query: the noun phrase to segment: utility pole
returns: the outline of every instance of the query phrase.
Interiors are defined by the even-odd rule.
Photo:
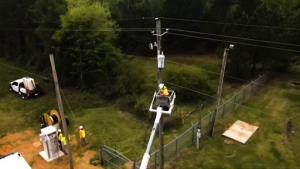
[[[71,149],[69,137],[67,126],[64,114],[64,112],[61,95],[60,96],[60,91],[57,74],[56,71],[54,58],[53,54],[50,54],[49,57],[50,57],[50,61],[52,69],[52,73],[55,87],[56,94],[58,105],[59,111],[62,121],[63,128],[63,132],[66,138],[67,144],[67,154],[69,159],[69,163],[70,169],[74,169],[74,165],[73,162]]]
[[[164,146],[163,129],[163,116],[162,116],[160,121],[159,122],[159,147],[160,151],[159,156],[159,168],[162,169],[164,168]],[[161,29],[161,22],[159,18],[155,18],[156,22],[156,34],[157,42],[156,40],[157,46],[157,59],[159,59],[159,57],[162,53],[161,48],[161,36],[162,38]],[[161,74],[162,70],[162,68],[158,68],[157,77],[157,81],[158,85],[157,86],[162,82]]]
[[[162,37],[161,32],[161,22],[159,18],[155,18],[156,22],[156,37],[157,41],[156,39],[157,47],[156,45],[157,49],[157,56],[158,58],[160,54],[161,56],[161,35]],[[158,86],[162,81],[161,76],[162,68],[158,68],[157,76],[157,80]]]
[[[223,55],[222,65],[221,72],[219,80],[219,84],[217,94],[217,102],[215,110],[212,113],[212,117],[210,123],[210,129],[208,134],[210,135],[208,136],[213,136],[214,129],[216,118],[216,116],[219,112],[219,107],[221,103],[222,98],[223,86],[225,72],[226,68],[228,52],[234,48],[234,45],[230,44],[229,47],[225,47]]]

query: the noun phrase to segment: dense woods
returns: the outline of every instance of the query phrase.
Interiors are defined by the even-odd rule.
[[[170,32],[177,33],[181,29],[205,33],[203,34],[189,32],[189,35],[217,39],[218,41],[180,36],[168,35],[164,38],[163,45],[168,53],[197,51],[202,53],[209,52],[216,52],[221,56],[224,45],[228,44],[221,41],[231,41],[238,42],[234,51],[230,56],[228,69],[231,74],[245,78],[250,77],[263,70],[274,71],[286,71],[297,59],[297,53],[279,50],[274,48],[293,50],[299,50],[300,38],[300,0],[184,0],[52,0],[9,0],[0,2],[0,57],[10,60],[44,73],[49,73],[48,62],[48,56],[50,52],[55,53],[62,83],[67,86],[78,87],[82,89],[94,89],[108,98],[114,98],[120,95],[127,97],[126,102],[144,102],[144,98],[136,100],[134,96],[136,92],[142,91],[147,87],[141,73],[136,73],[134,66],[128,65],[126,54],[145,55],[156,55],[147,49],[148,43],[155,40],[150,32],[155,26],[154,17],[162,17],[162,28],[170,28]],[[144,31],[120,31],[125,29],[132,30],[139,28]],[[132,87],[133,81],[137,81],[139,85]],[[201,86],[201,82],[196,79],[195,84]],[[187,72],[176,72],[184,76]],[[278,43],[270,43],[265,41],[275,41]],[[203,84],[204,89],[207,89],[207,84]],[[135,105],[138,107],[142,107],[140,103]],[[248,41],[254,38],[258,41]],[[292,47],[286,43],[295,44]],[[253,45],[244,45],[249,43]]]

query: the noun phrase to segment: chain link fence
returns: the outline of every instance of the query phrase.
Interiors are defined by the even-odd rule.
[[[200,119],[198,123],[194,124],[188,129],[183,133],[173,140],[164,146],[164,162],[169,162],[175,159],[181,152],[187,148],[193,146],[197,140],[196,136],[197,130],[200,127],[202,136],[207,134],[209,130],[212,117],[212,113],[208,113]],[[218,107],[218,110],[216,118],[216,123],[222,122],[222,119],[226,117],[231,115],[239,106],[248,100],[251,96],[255,95],[261,86],[266,82],[268,75],[263,75],[258,78],[247,85],[243,87],[238,91],[234,93],[232,97],[224,101],[222,105]],[[124,166],[118,166],[119,164],[123,165],[130,162],[132,166],[129,168],[135,169],[139,169],[141,161],[137,162],[132,162],[128,159],[121,156],[118,156],[114,154],[106,152],[102,157],[104,164],[111,166],[117,166],[116,169],[122,168]],[[160,150],[154,150],[151,155],[148,167],[155,169],[159,168],[159,158]],[[202,140],[205,137],[201,137]],[[205,113],[204,111],[200,114]]]
[[[101,164],[104,167],[108,169],[123,169],[125,164],[131,164],[132,162],[131,160],[126,157],[116,150],[108,146],[104,145],[102,145],[100,150]]]

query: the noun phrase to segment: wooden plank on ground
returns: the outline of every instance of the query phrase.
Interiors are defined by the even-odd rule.
[[[234,124],[230,125],[232,126],[222,134],[224,136],[239,142],[245,144],[256,131],[259,127],[255,126],[239,120],[237,120]]]

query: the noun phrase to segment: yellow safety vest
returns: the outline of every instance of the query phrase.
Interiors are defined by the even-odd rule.
[[[67,144],[66,137],[62,134],[60,133],[58,137],[59,140],[61,141],[62,145],[66,145]]]
[[[84,130],[80,130],[79,133],[80,139],[86,138],[85,137],[85,130],[83,129]]]
[[[162,95],[165,96],[169,96],[169,93],[167,88],[165,87],[164,86]]]

